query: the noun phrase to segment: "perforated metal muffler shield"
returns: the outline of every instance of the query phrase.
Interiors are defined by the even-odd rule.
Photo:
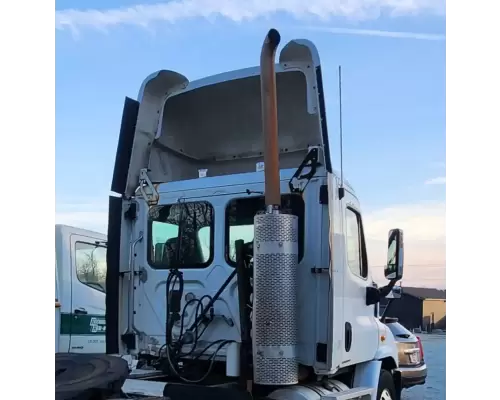
[[[298,230],[298,218],[292,215],[272,213],[258,215],[254,218],[255,230],[254,235],[253,316],[252,326],[254,367],[254,383],[262,385],[290,385],[298,383],[298,365],[296,357],[296,349],[298,342],[297,302]]]

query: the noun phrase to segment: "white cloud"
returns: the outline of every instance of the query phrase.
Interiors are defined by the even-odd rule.
[[[421,33],[378,30],[357,29],[347,28],[323,27],[306,27],[306,29],[327,32],[335,34],[355,35],[366,36],[387,37],[391,38],[408,39],[422,40],[435,41],[443,41],[446,39],[445,35]]]
[[[389,229],[398,228],[407,231],[405,235],[405,240],[431,241],[444,239],[446,235],[446,226],[445,222],[446,214],[446,208],[445,203],[439,202],[421,202],[423,203],[396,205],[366,213],[363,217],[365,233],[368,239],[386,241]]]
[[[435,177],[437,178],[433,178],[426,181],[425,182],[426,185],[445,185],[446,183],[446,177]]]
[[[56,29],[63,29],[68,28],[74,32],[79,27],[90,27],[98,29],[104,29],[119,25],[130,25],[146,27],[155,22],[162,22],[173,23],[184,20],[196,18],[202,18],[212,20],[218,16],[236,22],[240,22],[280,14],[287,14],[298,20],[313,18],[325,21],[335,17],[340,17],[357,20],[375,19],[383,15],[394,16],[411,16],[419,14],[445,15],[445,0],[311,0],[307,1],[301,0],[177,0],[155,4],[139,4],[134,6],[110,9],[87,9],[83,10],[75,9],[67,9],[55,11]]]

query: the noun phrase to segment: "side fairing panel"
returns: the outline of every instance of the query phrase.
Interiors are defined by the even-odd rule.
[[[125,99],[117,148],[111,186],[111,191],[120,194],[125,193],[133,145],[139,109],[139,102],[127,97]]]
[[[119,297],[120,271],[120,239],[122,219],[122,198],[109,196],[108,226],[108,240],[107,263],[106,290],[106,354],[115,354],[119,352]]]

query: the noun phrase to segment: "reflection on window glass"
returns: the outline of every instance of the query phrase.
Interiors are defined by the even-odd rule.
[[[236,262],[236,251],[235,242],[238,240],[242,240],[246,243],[253,241],[254,235],[254,224],[250,225],[230,226],[229,229],[229,259],[234,262]]]
[[[361,258],[360,233],[360,229],[357,216],[352,210],[346,208],[346,236],[347,256],[347,260],[349,267],[354,274],[362,276],[361,263]]]
[[[387,265],[389,267],[395,267],[396,251],[396,245],[397,243],[395,237],[390,243],[388,250],[388,254]]]
[[[83,283],[99,291],[105,292],[106,270],[106,247],[95,244],[80,242],[76,242],[75,247],[75,257],[77,277]]]
[[[201,228],[198,232],[198,239],[201,249],[203,257],[203,261],[206,262],[210,259],[210,240],[211,240],[210,236],[211,228],[209,226]]]
[[[254,197],[235,199],[228,204],[226,211],[226,233],[226,246],[227,252],[226,256],[229,262],[233,264],[236,262],[235,242],[242,239],[245,243],[252,242],[254,237],[254,217],[256,213],[265,209],[264,197]],[[299,229],[299,261],[301,261],[303,256],[304,240],[304,215],[305,211],[304,202],[300,195],[282,195],[282,211],[293,214],[299,217],[298,227]]]
[[[189,202],[153,207],[149,210],[149,219],[151,226],[151,230],[148,241],[151,249],[150,258],[150,263],[157,268],[200,268],[208,265],[213,255],[213,229],[214,211],[212,206],[207,202]]]

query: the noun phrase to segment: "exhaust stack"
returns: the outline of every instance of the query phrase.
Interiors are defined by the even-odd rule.
[[[254,383],[260,385],[292,385],[298,383],[298,372],[297,349],[298,342],[297,299],[298,277],[297,271],[298,263],[298,217],[283,213],[280,209],[281,202],[279,160],[277,102],[275,64],[275,53],[280,41],[280,34],[272,28],[268,33],[263,44],[260,61],[261,73],[261,93],[264,145],[265,191],[265,212],[254,216],[254,253],[252,330]]]
[[[278,134],[277,99],[275,64],[275,58],[276,50],[280,42],[280,35],[277,30],[271,29],[266,36],[262,47],[260,60],[261,82],[262,125],[264,140],[265,187],[265,202],[267,210],[274,209],[278,209],[281,204],[281,199],[279,183],[279,157]]]

